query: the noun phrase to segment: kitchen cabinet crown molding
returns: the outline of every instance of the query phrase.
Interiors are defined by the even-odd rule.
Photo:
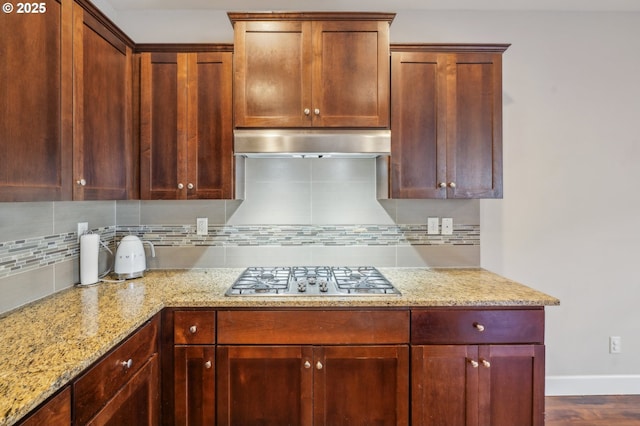
[[[449,53],[454,52],[456,53],[461,52],[485,52],[503,53],[512,45],[508,43],[480,44],[452,43],[391,43],[390,48],[391,52],[397,51],[408,52],[414,51],[419,52],[445,52]]]
[[[191,53],[196,52],[234,52],[234,47],[233,43],[144,43],[140,44],[136,43],[134,53],[150,52],[148,53],[159,52]]]
[[[105,14],[88,0],[74,0],[78,4],[96,20],[110,31],[124,43],[129,47],[133,49],[135,46],[135,42],[114,23],[108,18],[104,15]]]
[[[279,21],[283,20],[290,21],[320,21],[324,20],[335,21],[386,21],[391,24],[396,15],[395,13],[381,12],[228,12],[227,14],[232,24],[238,21]]]

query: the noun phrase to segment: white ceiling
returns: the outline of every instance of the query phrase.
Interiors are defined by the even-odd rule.
[[[540,10],[563,11],[640,11],[640,0],[366,0],[246,0],[101,0],[117,12],[121,11],[142,10],[188,10],[201,9],[235,11],[285,11],[333,10],[374,11],[421,10]]]

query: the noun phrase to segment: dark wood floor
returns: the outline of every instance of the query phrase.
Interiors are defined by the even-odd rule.
[[[618,395],[616,396],[583,396],[545,397],[546,426],[640,426],[640,395]]]

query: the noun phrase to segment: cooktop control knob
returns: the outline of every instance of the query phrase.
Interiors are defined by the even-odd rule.
[[[319,291],[322,292],[328,292],[328,284],[326,280],[321,280],[319,283]]]
[[[300,280],[302,281],[298,281],[297,285],[298,291],[299,292],[306,292],[307,288],[307,284],[306,281]]]

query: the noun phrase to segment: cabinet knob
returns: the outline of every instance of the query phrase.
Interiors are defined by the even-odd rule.
[[[127,361],[122,361],[121,364],[122,365],[124,369],[130,369],[132,367],[132,363],[133,363],[132,359],[128,359]]]
[[[449,185],[450,188],[456,188],[456,183],[454,182],[450,182]]]
[[[315,110],[314,108],[314,114],[317,116],[321,115],[320,114],[320,109],[316,108]]]
[[[321,370],[323,367],[323,365],[319,360],[316,365],[316,369],[319,370]]]
[[[481,362],[484,367],[489,368],[491,366],[490,362],[485,359],[482,359]]]
[[[304,366],[307,370],[308,369],[311,367],[311,363],[307,360],[308,361],[305,361]]]
[[[204,366],[206,369],[210,369],[212,366],[212,362],[209,360],[205,362]]]
[[[477,331],[482,332],[485,330],[485,326],[479,323],[475,322],[474,324],[473,322],[473,326]]]
[[[190,182],[187,186],[188,189],[190,190],[194,188],[194,185],[191,183]]]
[[[184,186],[182,183],[178,183],[177,188],[181,190],[182,188],[183,190]]]
[[[84,179],[79,179],[81,180],[77,180],[77,184],[81,186],[85,186],[86,184],[86,180]]]
[[[474,368],[478,368],[479,364],[477,361],[473,360],[469,360],[470,365]]]
[[[446,188],[447,184],[444,182],[440,182],[438,186],[440,187],[438,188]]]
[[[309,108],[305,108],[304,111],[303,111],[306,116],[309,116],[310,114],[310,110]]]
[[[197,331],[197,327],[196,325],[192,325],[189,329],[190,333],[195,334]]]

